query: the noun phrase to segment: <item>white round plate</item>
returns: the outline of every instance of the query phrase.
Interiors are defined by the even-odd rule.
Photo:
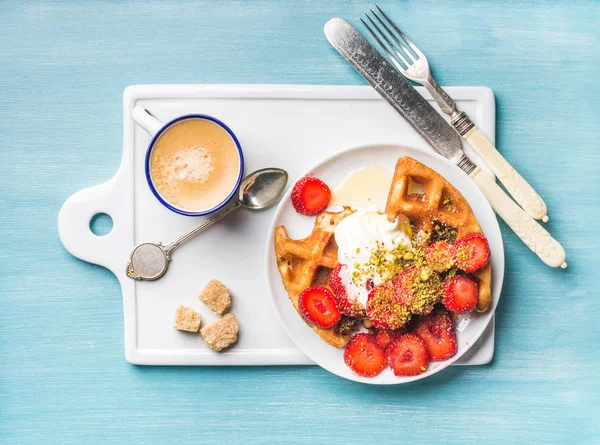
[[[396,377],[389,367],[372,379],[359,376],[346,366],[343,359],[343,350],[328,345],[306,324],[294,308],[283,285],[276,263],[273,242],[274,226],[285,225],[291,238],[305,238],[311,231],[314,224],[314,217],[301,216],[295,212],[290,200],[291,188],[285,194],[275,213],[268,235],[266,251],[266,275],[274,309],[284,329],[297,346],[314,362],[325,369],[339,376],[347,379],[370,384],[400,384],[426,378],[446,368],[462,356],[480,337],[489,323],[497,305],[501,293],[504,271],[504,255],[502,238],[496,217],[488,202],[472,180],[457,167],[437,154],[395,145],[386,145],[382,144],[357,147],[337,154],[324,160],[309,170],[304,174],[316,176],[328,184],[332,189],[338,185],[350,171],[372,164],[377,164],[393,172],[397,159],[402,156],[409,156],[432,168],[443,176],[462,193],[469,203],[490,245],[492,269],[492,305],[485,313],[472,313],[467,315],[468,323],[463,331],[456,329],[458,349],[456,355],[449,360],[438,362],[431,362],[426,372],[414,377]]]

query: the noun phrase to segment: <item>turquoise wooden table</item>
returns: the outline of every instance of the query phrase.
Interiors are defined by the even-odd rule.
[[[365,83],[327,43],[322,32],[325,21],[336,14],[356,23],[369,4],[337,0],[324,2],[221,1],[207,2],[5,2],[0,5],[0,164],[1,289],[0,294],[0,442],[8,444],[46,444],[359,443],[559,443],[582,444],[600,443],[599,239],[597,232],[600,217],[598,140],[600,2],[590,1],[518,2],[458,1],[382,1],[384,6],[428,55],[439,82],[445,85],[487,85],[496,92],[499,148],[549,203],[550,229],[569,252],[567,271],[548,269],[501,223],[506,251],[506,280],[497,314],[496,355],[490,366],[453,367],[424,382],[393,388],[363,386],[340,379],[317,367],[175,368],[132,366],[124,360],[121,292],[117,281],[107,270],[75,260],[61,247],[56,230],[57,211],[71,193],[110,178],[119,166],[122,140],[121,95],[126,85],[144,83],[274,83],[361,84]]]

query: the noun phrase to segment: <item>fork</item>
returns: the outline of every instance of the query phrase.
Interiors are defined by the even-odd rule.
[[[543,200],[518,172],[513,168],[479,129],[474,124],[464,111],[459,111],[454,100],[441,88],[432,76],[427,58],[384,12],[380,7],[376,5],[377,12],[369,9],[375,20],[367,13],[366,17],[370,23],[360,19],[397,69],[407,78],[424,86],[440,107],[442,111],[451,117],[451,123],[458,132],[486,162],[515,200],[529,215],[544,222],[548,222],[547,207]]]

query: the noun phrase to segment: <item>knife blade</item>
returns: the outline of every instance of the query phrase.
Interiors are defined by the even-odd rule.
[[[362,76],[432,147],[435,151],[449,160],[463,170],[477,185],[496,212],[528,247],[548,266],[566,268],[566,254],[562,246],[539,224],[520,207],[486,174],[481,171],[463,152],[460,136],[442,117],[416,90],[353,26],[343,19],[335,17],[329,20],[324,29],[326,37],[332,45]]]

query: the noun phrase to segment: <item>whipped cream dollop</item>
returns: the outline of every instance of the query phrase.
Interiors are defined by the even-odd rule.
[[[338,261],[346,266],[340,271],[340,277],[346,289],[349,300],[356,300],[365,306],[371,286],[380,284],[389,279],[383,271],[379,270],[372,264],[374,254],[392,256],[392,251],[401,245],[411,247],[411,230],[409,220],[404,215],[400,215],[395,221],[390,222],[385,214],[381,214],[374,211],[358,211],[343,219],[335,229],[335,239],[338,246]]]

